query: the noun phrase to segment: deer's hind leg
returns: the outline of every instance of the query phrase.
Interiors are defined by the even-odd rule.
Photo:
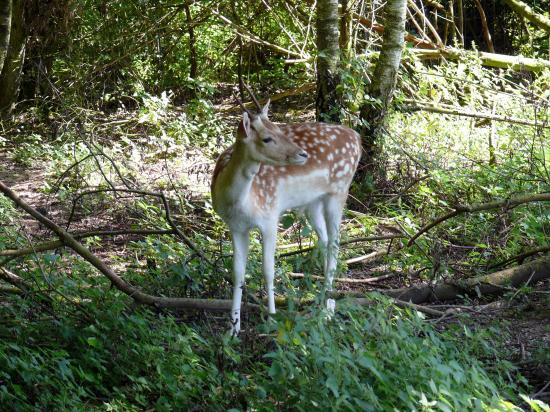
[[[327,252],[328,238],[326,220],[325,221],[323,201],[322,200],[318,200],[308,205],[305,211],[309,222],[312,226],[316,233],[318,237],[318,246],[320,251],[323,267],[323,271],[326,272],[327,268]]]
[[[328,239],[327,250],[327,263],[325,272],[326,286],[328,291],[331,291],[334,277],[336,273],[337,265],[337,260],[339,248],[339,231],[344,205],[347,197],[347,193],[336,193],[325,196],[323,204],[324,208],[324,214],[327,230]]]

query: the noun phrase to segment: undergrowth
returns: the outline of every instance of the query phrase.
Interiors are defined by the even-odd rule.
[[[159,411],[180,410],[364,410],[431,410],[435,411],[478,410],[518,410],[510,402],[517,402],[522,380],[515,376],[513,367],[500,356],[493,333],[475,331],[459,326],[440,332],[425,321],[419,313],[397,309],[381,298],[368,308],[342,303],[333,319],[314,306],[301,313],[279,314],[275,320],[257,326],[270,334],[262,341],[253,343],[246,339],[239,341],[213,330],[206,323],[186,324],[170,315],[141,308],[130,310],[115,293],[109,293],[100,304],[96,298],[80,306],[87,316],[79,316],[75,311],[69,316],[48,318],[38,307],[29,308],[23,299],[8,308],[3,307],[2,338],[0,345],[0,404],[4,410],[78,410],[135,411],[152,408]]]

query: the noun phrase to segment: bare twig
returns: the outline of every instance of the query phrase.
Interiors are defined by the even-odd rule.
[[[177,226],[172,219],[170,209],[167,198],[165,196],[162,192],[158,193],[144,190],[120,188],[110,189],[106,188],[104,189],[98,189],[82,192],[73,200],[73,209],[71,212],[71,216],[73,215],[76,202],[84,196],[96,193],[117,191],[116,192],[130,193],[145,196],[152,196],[160,199],[163,205],[165,213],[165,218],[167,222],[178,237],[191,249],[199,256],[210,265],[214,267],[215,265]]]

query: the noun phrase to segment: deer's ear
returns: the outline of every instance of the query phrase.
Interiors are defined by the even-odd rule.
[[[270,99],[268,99],[266,103],[262,109],[261,114],[262,117],[267,118],[268,116],[269,107],[270,103]]]
[[[249,137],[251,133],[250,128],[250,118],[248,114],[249,113],[244,112],[242,120],[239,124],[237,133],[237,137],[241,139],[245,139]]]

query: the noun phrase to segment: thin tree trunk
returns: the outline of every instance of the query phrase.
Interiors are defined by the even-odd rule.
[[[352,25],[352,17],[353,15],[352,10],[353,0],[341,0],[341,8],[342,14],[340,20],[340,29],[339,46],[342,53],[342,57],[346,59],[351,58],[351,47]]]
[[[10,33],[11,29],[12,7],[12,0],[2,0],[2,4],[0,6],[0,73],[1,73],[5,58],[7,54],[9,46]]]
[[[197,75],[197,62],[196,41],[193,22],[189,5],[187,3],[184,8],[186,16],[187,29],[189,38],[189,42],[190,68],[190,79],[196,79]]]
[[[25,54],[26,34],[24,24],[24,9],[23,0],[13,0],[12,7],[11,28],[8,48],[0,76],[0,111],[0,115],[8,114],[16,100],[18,95],[21,79],[21,75]]]
[[[316,116],[319,121],[324,121],[339,122],[340,118],[340,107],[336,89],[339,82],[339,59],[340,55],[339,42],[338,19],[338,0],[319,0],[317,4],[317,47],[318,51],[317,64],[317,85]]]
[[[488,25],[486,15],[480,0],[474,0],[479,13],[482,27],[482,32],[487,48],[490,53],[495,53],[495,51],[491,36]]]
[[[358,130],[362,138],[363,152],[356,178],[361,183],[373,170],[374,160],[380,148],[379,141],[380,131],[392,99],[398,73],[404,41],[407,0],[388,0],[384,9],[385,18],[382,49],[372,77],[372,82],[369,89],[370,98],[375,99],[374,103],[370,100],[364,103],[360,109],[360,116],[362,123]]]
[[[454,19],[454,0],[449,0],[448,11],[446,15],[447,18],[445,24],[444,36],[443,43],[446,45],[452,43],[454,36],[456,27]]]

